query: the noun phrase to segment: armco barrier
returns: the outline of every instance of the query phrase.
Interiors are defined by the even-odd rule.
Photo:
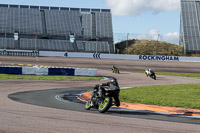
[[[97,70],[95,69],[90,69],[74,68],[55,68],[39,67],[15,67],[11,66],[13,67],[0,67],[0,74],[15,74],[32,75],[58,75],[75,76],[97,76]]]
[[[97,73],[96,69],[85,69],[75,68],[75,75],[78,76],[96,76],[97,74]]]
[[[46,67],[42,68],[44,67],[34,67],[32,68],[36,68],[36,75],[48,75],[48,68]],[[23,68],[22,67],[22,69],[23,69]]]
[[[48,76],[49,75],[65,75],[74,76],[75,74],[75,69],[71,68],[49,68]]]
[[[23,67],[22,72],[23,75],[36,75],[36,68],[30,67]]]
[[[0,73],[3,74],[22,74],[22,68],[20,67],[0,67]]]

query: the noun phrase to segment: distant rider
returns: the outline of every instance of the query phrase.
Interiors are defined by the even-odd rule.
[[[114,74],[115,70],[119,69],[113,65],[112,66],[112,70]]]
[[[149,76],[155,73],[150,69],[146,69],[145,72],[147,76]]]
[[[113,64],[112,67],[113,70],[116,69],[116,68]]]

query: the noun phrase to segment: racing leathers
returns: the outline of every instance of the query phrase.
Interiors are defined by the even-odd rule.
[[[114,97],[115,102],[114,105],[118,106],[116,107],[120,106],[120,102],[119,97],[120,88],[118,84],[117,79],[114,79],[113,81],[113,79],[109,82],[95,85],[93,92],[92,98],[92,102],[94,98],[94,97],[96,94],[99,88],[100,90],[101,86],[102,88],[105,87],[109,87],[109,89],[114,90],[116,90],[116,95]],[[91,103],[93,104],[93,102]]]

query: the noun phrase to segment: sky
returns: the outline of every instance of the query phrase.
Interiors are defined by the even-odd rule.
[[[180,0],[0,0],[0,4],[7,4],[28,5],[51,6],[66,7],[89,8],[112,9],[113,25],[113,29],[115,42],[125,40],[128,35],[128,39],[142,39],[155,40],[164,41],[176,44],[178,44],[179,39],[180,21]]]

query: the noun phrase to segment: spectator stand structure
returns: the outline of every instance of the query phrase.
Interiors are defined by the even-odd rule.
[[[110,9],[94,9],[78,8],[56,7],[40,6],[18,5],[10,5],[0,4],[0,50],[14,50],[49,51],[57,51],[80,52],[87,52],[114,53],[113,37],[112,20],[112,15]]]

